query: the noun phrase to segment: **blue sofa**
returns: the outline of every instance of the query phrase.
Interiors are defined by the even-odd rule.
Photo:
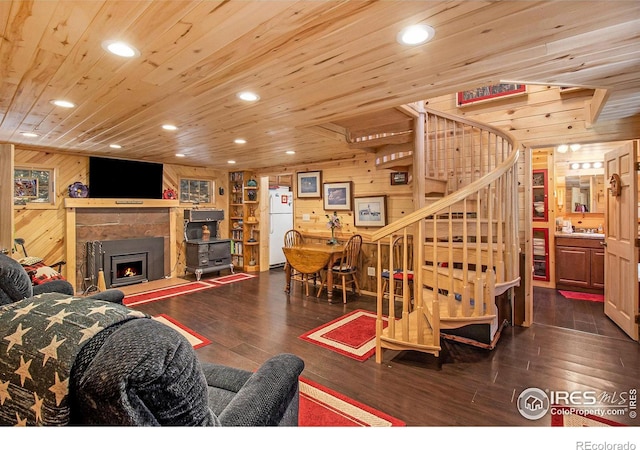
[[[59,293],[46,293],[0,307],[0,379],[7,394],[0,410],[0,425],[104,425],[137,426],[295,426],[298,422],[298,378],[304,367],[303,361],[293,354],[281,354],[271,357],[254,372],[199,361],[191,344],[177,331],[140,312],[119,304],[96,299],[79,298]],[[28,377],[22,369],[27,363],[30,368]]]

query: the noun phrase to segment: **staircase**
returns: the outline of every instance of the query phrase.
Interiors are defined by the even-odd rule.
[[[500,323],[496,297],[505,294],[509,296],[520,281],[519,274],[517,144],[511,136],[499,129],[418,106],[411,111],[415,118],[415,136],[424,136],[424,140],[416,139],[411,149],[401,143],[396,154],[389,145],[377,155],[378,168],[386,168],[412,165],[413,181],[420,208],[402,219],[380,229],[371,236],[377,244],[377,297],[376,362],[382,363],[384,349],[413,350],[439,355],[441,338],[450,338],[491,349],[495,346],[505,320]],[[400,314],[392,294],[387,302],[382,288],[382,271],[404,266]],[[394,263],[390,249],[397,236],[404,236],[403,259],[412,249],[416,266],[413,272],[413,284],[409,283],[410,270],[407,264]],[[413,242],[413,248],[408,250],[406,242]],[[384,316],[388,317],[388,326],[384,328]]]

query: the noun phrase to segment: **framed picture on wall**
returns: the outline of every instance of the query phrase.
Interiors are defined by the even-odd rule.
[[[381,227],[386,225],[386,196],[363,197],[356,197],[354,200],[354,206],[355,212],[354,216],[355,220],[355,226],[364,226]]]
[[[456,98],[458,107],[465,106],[471,104],[521,95],[526,94],[526,84],[521,84],[501,83],[496,85],[484,86],[470,90],[458,92]]]
[[[297,198],[321,198],[322,194],[321,189],[321,171],[314,171],[310,172],[297,172]]]
[[[324,209],[334,211],[352,211],[352,203],[351,201],[352,197],[351,182],[337,182],[335,183],[324,183],[323,187]]]

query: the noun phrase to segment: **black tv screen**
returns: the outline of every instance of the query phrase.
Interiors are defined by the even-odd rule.
[[[161,199],[163,190],[163,165],[159,163],[153,163],[97,157],[89,157],[89,198],[123,198],[146,199]]]

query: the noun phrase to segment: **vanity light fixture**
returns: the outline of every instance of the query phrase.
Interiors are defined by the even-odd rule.
[[[245,139],[241,138],[238,138],[234,140],[234,143],[239,144],[246,144],[247,141]]]
[[[425,24],[418,24],[416,25],[412,25],[405,28],[400,31],[397,36],[397,40],[400,44],[412,46],[423,44],[433,39],[435,32],[434,28]]]
[[[569,147],[572,152],[574,152],[578,151],[581,147],[581,145],[579,144],[571,144]]]
[[[563,145],[559,145],[556,149],[558,153],[565,153],[569,150],[569,146],[565,144],[561,144]]]
[[[247,91],[245,91],[237,94],[238,98],[240,98],[240,99],[248,102],[252,102],[256,101],[260,99],[259,95],[255,93]]]
[[[603,162],[599,161],[595,162],[587,161],[583,162],[574,162],[570,164],[570,168],[574,170],[581,169],[599,169],[603,167]]]
[[[129,58],[140,56],[140,52],[134,47],[122,41],[112,40],[102,41],[102,47],[107,51],[118,56]]]
[[[165,124],[161,126],[164,130],[173,131],[177,130],[178,128],[177,126],[170,124]]]
[[[75,104],[69,101],[63,100],[52,100],[51,103],[57,106],[65,108],[71,108],[75,107]]]

